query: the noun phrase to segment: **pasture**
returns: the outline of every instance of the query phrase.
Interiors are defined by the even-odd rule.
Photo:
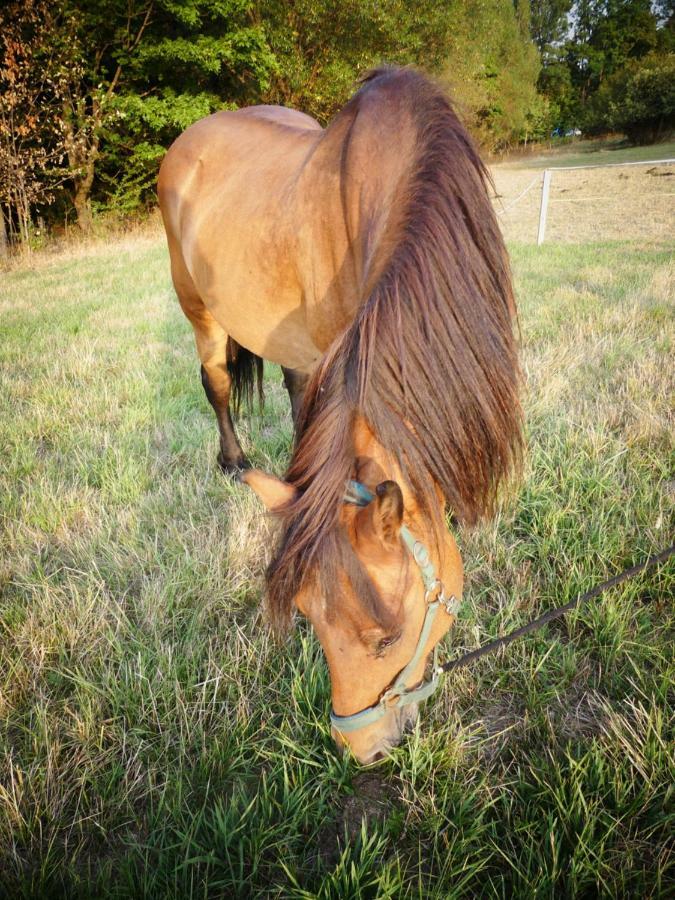
[[[536,147],[533,153],[513,154],[505,159],[501,164],[504,168],[515,169],[524,168],[533,169],[554,168],[562,166],[602,165],[675,158],[675,141],[664,141],[654,144],[628,146],[624,138],[602,140],[598,139],[578,139],[547,148]]]
[[[495,207],[507,240],[529,242],[536,240],[540,208],[543,169],[552,169],[551,189],[546,233],[548,241],[574,243],[634,239],[656,240],[672,231],[675,190],[675,163],[654,165],[653,161],[675,159],[675,142],[667,142],[651,146],[624,147],[616,142],[580,141],[532,156],[516,156],[492,168],[496,191]],[[597,166],[567,172],[562,167]]]
[[[283,646],[271,639],[261,604],[264,566],[275,531],[254,496],[216,470],[216,425],[200,384],[191,331],[173,296],[163,239],[151,235],[92,247],[3,273],[0,291],[0,515],[0,893],[7,896],[138,897],[665,897],[674,891],[673,854],[672,563],[605,594],[599,601],[502,652],[448,677],[436,698],[425,705],[417,731],[384,763],[362,770],[336,753],[328,732],[329,684],[318,643],[303,621]],[[527,379],[528,458],[523,482],[503,497],[497,519],[457,536],[468,573],[464,609],[445,643],[446,655],[476,647],[669,544],[673,538],[673,266],[669,247],[655,242],[561,244],[511,245]],[[244,448],[254,464],[283,473],[293,429],[278,368],[267,368],[267,410],[238,424]]]

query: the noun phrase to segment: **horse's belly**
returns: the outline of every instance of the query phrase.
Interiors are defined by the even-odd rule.
[[[262,358],[289,368],[311,373],[323,355],[322,350],[314,344],[307,330],[303,308],[299,304],[294,307],[278,302],[274,306],[263,302],[257,297],[243,293],[235,296],[228,290],[226,296],[205,298],[205,303],[224,330],[239,344]]]
[[[194,239],[187,233],[184,241],[185,253],[193,279],[206,306],[222,327],[237,343],[263,358],[287,367],[310,373],[326,350],[316,344],[308,327],[305,297],[296,273],[295,254],[292,238],[271,227],[267,219],[262,219],[259,210],[247,208],[245,201],[237,203],[228,198],[220,198],[218,203],[205,204],[193,220]]]

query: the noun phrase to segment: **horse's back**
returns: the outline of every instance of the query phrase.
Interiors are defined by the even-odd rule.
[[[167,152],[160,168],[158,187],[161,206],[166,215],[190,188],[190,200],[201,185],[205,190],[220,189],[223,178],[232,173],[241,177],[248,170],[258,171],[270,149],[278,148],[276,156],[292,157],[298,149],[303,152],[307,137],[316,139],[322,131],[321,126],[311,117],[299,111],[277,106],[260,105],[233,111],[220,111],[198,121],[189,127],[176,139]]]
[[[286,127],[294,129],[317,131],[323,130],[317,121],[310,116],[298,110],[288,108],[275,105],[259,105],[243,108],[237,111],[237,115],[243,117],[264,120]]]

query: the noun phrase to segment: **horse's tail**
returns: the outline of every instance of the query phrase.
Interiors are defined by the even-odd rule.
[[[243,401],[251,413],[253,410],[253,401],[254,393],[257,389],[259,409],[262,410],[264,403],[263,378],[263,359],[240,345],[230,337],[228,337],[227,346],[227,370],[232,380],[231,393],[231,401],[234,414],[238,415]]]

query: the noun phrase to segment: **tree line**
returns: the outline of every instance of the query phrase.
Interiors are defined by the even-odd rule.
[[[656,141],[673,127],[675,104],[674,0],[405,0],[7,0],[0,13],[0,250],[9,240],[30,241],[37,228],[70,221],[87,232],[98,210],[129,214],[152,205],[157,168],[167,147],[186,126],[214,111],[254,103],[278,103],[303,109],[324,124],[346,100],[360,74],[379,63],[416,64],[435,74],[446,85],[470,130],[485,149],[493,151],[578,130],[588,134],[620,130],[636,141]]]

